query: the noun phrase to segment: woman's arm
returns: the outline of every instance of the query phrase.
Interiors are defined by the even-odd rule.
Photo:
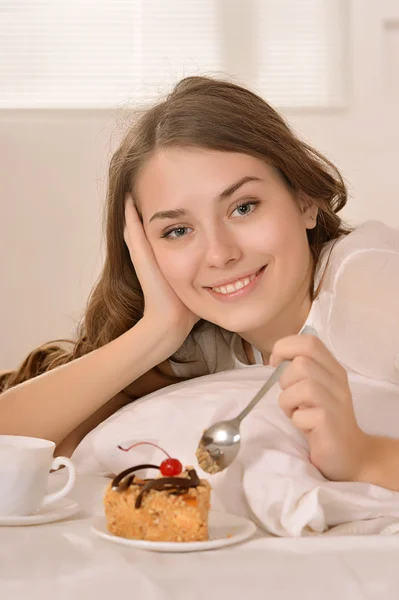
[[[367,435],[365,448],[366,452],[363,463],[355,480],[369,483],[383,487],[395,491],[399,491],[399,439],[395,439],[386,437],[379,436]]]
[[[101,407],[87,419],[76,428],[68,434],[66,438],[58,445],[55,454],[57,456],[71,456],[74,451],[83,439],[89,433],[105,420],[111,416],[120,409],[138,399],[175,382],[173,371],[170,366],[169,361],[165,361],[161,366],[162,372],[155,369],[150,370],[131,384]]]
[[[0,434],[26,435],[53,440],[57,446],[72,432],[130,384],[168,358],[171,352],[170,339],[165,330],[158,332],[148,320],[142,319],[132,329],[103,347],[69,363],[14,387],[0,395]]]
[[[84,356],[14,387],[0,395],[0,434],[13,434],[39,437],[53,440],[58,447],[67,436],[85,422],[107,403],[128,386],[166,360],[181,347],[198,318],[178,298],[160,271],[130,195],[126,203],[126,216],[125,239],[144,297],[144,316],[137,324],[121,336],[104,346]],[[126,392],[133,397],[144,394],[131,389]]]

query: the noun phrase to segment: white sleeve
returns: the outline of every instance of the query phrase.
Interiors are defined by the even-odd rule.
[[[335,270],[332,287],[332,295],[327,328],[330,348],[343,364],[360,374],[377,379],[399,383],[399,231],[388,227],[380,223],[370,222],[361,227],[358,231],[350,235],[334,256]]]

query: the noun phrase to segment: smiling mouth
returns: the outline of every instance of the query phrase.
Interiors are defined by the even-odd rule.
[[[223,295],[227,295],[236,292],[245,288],[251,284],[265,268],[263,265],[259,270],[252,274],[248,276],[230,283],[220,286],[207,288],[215,292]]]

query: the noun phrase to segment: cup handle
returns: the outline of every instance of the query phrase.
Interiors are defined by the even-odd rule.
[[[43,500],[42,506],[48,505],[65,496],[70,492],[73,487],[75,483],[76,477],[76,469],[74,465],[70,459],[66,457],[59,456],[54,459],[51,466],[51,470],[56,469],[61,466],[65,466],[68,471],[68,479],[65,485],[59,490],[55,492],[46,495]]]

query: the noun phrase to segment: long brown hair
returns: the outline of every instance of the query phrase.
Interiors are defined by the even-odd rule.
[[[324,245],[349,232],[337,214],[346,205],[347,193],[343,179],[336,167],[317,151],[296,137],[282,117],[259,96],[235,84],[206,77],[189,77],[182,80],[166,98],[138,116],[115,153],[110,164],[106,211],[106,258],[102,273],[89,298],[86,310],[78,331],[78,341],[68,349],[54,343],[42,346],[31,353],[18,370],[0,377],[0,391],[74,359],[108,343],[135,325],[143,314],[143,295],[123,239],[125,194],[130,191],[134,196],[135,183],[142,167],[156,149],[174,146],[196,146],[214,150],[243,153],[259,158],[279,170],[292,190],[317,206],[319,210],[316,228],[308,231],[309,244],[315,268]]]

